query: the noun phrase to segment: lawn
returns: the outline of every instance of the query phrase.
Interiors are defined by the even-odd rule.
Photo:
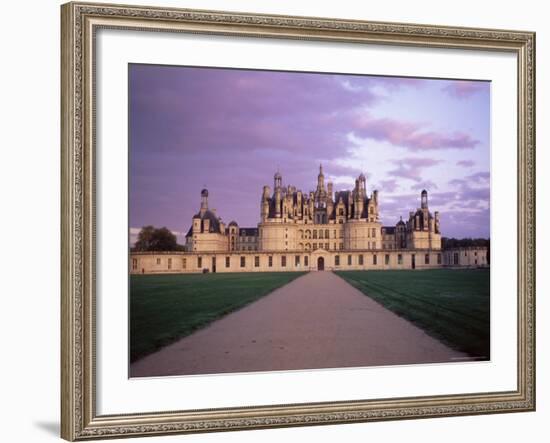
[[[361,291],[393,312],[417,325],[430,335],[438,339],[454,349],[465,352],[471,356],[481,359],[490,359],[490,269],[453,270],[439,269],[418,271],[341,271],[335,273]]]
[[[253,302],[304,274],[299,272],[285,273],[272,273],[199,274],[181,275],[130,275],[130,358],[132,362],[180,338],[190,334],[227,314]]]

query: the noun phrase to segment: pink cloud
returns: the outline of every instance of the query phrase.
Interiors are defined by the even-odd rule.
[[[454,148],[455,149],[470,149],[475,147],[480,142],[464,132],[454,132],[450,134],[446,134],[434,131],[423,131],[424,124],[404,122],[388,118],[383,118],[379,119],[371,118],[367,115],[355,119],[354,124],[355,131],[358,135],[363,137],[381,141],[386,141],[394,145],[401,146],[413,151],[444,149]]]
[[[458,166],[467,167],[471,167],[475,165],[475,162],[471,160],[461,160],[463,161],[459,161],[455,164]]]
[[[405,178],[421,183],[423,179],[423,172],[425,168],[441,163],[441,161],[429,158],[406,158],[404,159],[396,160],[392,161],[397,165],[397,168],[388,172],[389,176]]]
[[[398,183],[395,179],[391,179],[389,180],[384,180],[380,181],[380,187],[382,191],[386,191],[391,193],[395,191],[398,187]]]
[[[447,86],[442,89],[455,98],[463,99],[467,98],[475,94],[487,89],[489,84],[488,82],[474,81],[454,81]]]

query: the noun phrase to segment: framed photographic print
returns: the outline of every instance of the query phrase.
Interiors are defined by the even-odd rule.
[[[81,3],[62,5],[62,437],[71,440],[526,411],[535,409],[535,102],[535,35],[529,32]]]

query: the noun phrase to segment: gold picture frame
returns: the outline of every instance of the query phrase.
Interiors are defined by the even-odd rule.
[[[535,410],[535,34],[531,32],[372,22],[335,19],[282,16],[73,2],[61,6],[62,154],[61,200],[62,208],[61,381],[61,436],[70,441],[102,438],[202,432],[343,423],[526,411]],[[518,341],[517,389],[513,391],[469,394],[279,405],[146,413],[101,416],[96,414],[95,331],[95,176],[94,161],[95,147],[94,42],[95,32],[101,28],[275,38],[465,49],[512,52],[517,55],[518,83],[517,111],[518,119],[518,267],[517,271]]]

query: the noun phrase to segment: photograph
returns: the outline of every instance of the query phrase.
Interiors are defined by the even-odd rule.
[[[130,378],[436,364],[470,364],[491,361],[490,234],[491,230],[491,81],[478,79],[406,77],[349,73],[286,71],[128,63],[128,277],[129,343],[128,368]]]

